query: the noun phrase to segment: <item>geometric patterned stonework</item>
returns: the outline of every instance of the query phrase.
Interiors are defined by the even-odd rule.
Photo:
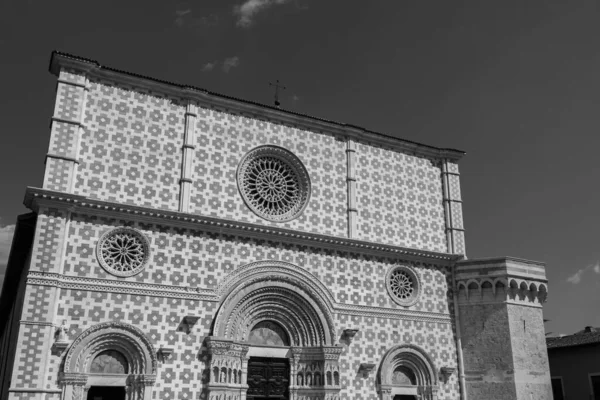
[[[359,144],[357,150],[357,206],[359,214],[358,225],[359,238],[364,240],[388,243],[407,247],[446,252],[445,224],[440,169],[436,162],[369,145]]]
[[[289,359],[291,399],[298,400],[380,400],[388,394],[389,379],[382,384],[380,372],[398,364],[405,348],[407,360],[423,360],[415,372],[424,400],[453,400],[461,398],[458,372],[441,379],[437,373],[459,370],[453,286],[454,255],[448,254],[445,198],[460,199],[458,172],[450,161],[459,153],[412,144],[346,126],[333,129],[330,122],[251,105],[261,112],[246,112],[237,107],[237,100],[214,104],[207,93],[154,83],[116,71],[104,73],[94,62],[82,61],[86,67],[77,70],[75,58],[68,58],[64,67],[51,65],[59,80],[43,189],[31,189],[26,203],[38,214],[17,345],[10,399],[83,399],[94,382],[108,382],[99,372],[109,355],[119,362],[113,380],[128,391],[128,399],[214,400],[227,393],[227,400],[245,400],[248,358],[276,354]],[[286,195],[302,197],[293,210],[286,218],[264,218],[247,206],[240,192],[237,175],[245,155],[262,146],[279,149],[299,176],[297,188],[290,177],[279,190]],[[251,329],[277,325],[290,345],[265,349],[247,342]],[[400,302],[388,293],[389,271],[409,271],[414,293]],[[112,232],[129,233],[131,248],[115,239],[102,251],[101,239]],[[443,190],[442,165],[450,165],[452,174],[451,197]],[[462,230],[462,212],[452,213],[452,226]],[[127,254],[135,258],[129,265],[119,264]]]
[[[190,212],[242,221],[289,228],[343,237],[347,231],[346,143],[328,134],[321,134],[246,117],[199,107],[196,131],[196,151],[190,205]],[[247,207],[239,193],[236,181],[236,173],[240,162],[249,151],[261,145],[269,145],[282,147],[298,157],[310,175],[311,187],[310,200],[304,211],[296,219],[286,222],[270,222],[256,215]]]
[[[361,363],[377,363],[390,347],[398,342],[415,344],[426,350],[437,364],[456,368],[453,328],[449,318],[439,322],[429,322],[421,317],[371,317],[368,312],[403,309],[391,300],[385,289],[385,272],[400,261],[341,252],[332,252],[304,246],[294,246],[177,228],[74,214],[70,224],[70,237],[65,260],[65,275],[107,280],[123,280],[107,273],[97,262],[94,252],[96,242],[103,233],[117,226],[133,226],[148,237],[154,252],[147,268],[137,275],[125,279],[132,284],[155,284],[216,289],[227,277],[246,264],[256,261],[287,262],[302,268],[324,283],[331,293],[339,311],[335,323],[338,338],[346,327],[360,327],[359,332],[339,357],[342,370],[357,371]],[[204,360],[195,361],[202,342],[210,333],[210,328],[218,307],[218,302],[170,298],[166,295],[140,295],[71,289],[62,289],[56,320],[67,320],[69,338],[73,338],[96,323],[116,320],[132,324],[145,333],[155,348],[166,347],[174,349],[172,357],[159,371],[155,388],[156,398],[195,398],[202,390]],[[450,270],[446,267],[409,261],[424,284],[420,300],[409,310],[434,315],[451,315],[453,309],[448,301]],[[377,399],[373,383],[374,375],[355,382],[353,373],[341,375],[342,398]],[[452,376],[449,382],[441,386],[439,399],[453,399],[458,390],[457,381]],[[192,314],[200,318],[189,334],[181,330],[182,316]],[[192,376],[189,381],[179,381],[178,376]],[[363,308],[375,305],[377,309]],[[47,378],[51,388],[52,377]]]
[[[493,276],[498,260],[461,260],[465,248],[462,202],[457,161],[462,152],[402,141],[359,128],[271,108],[105,68],[95,62],[55,53],[50,68],[59,77],[43,189],[28,188],[25,204],[38,215],[28,259],[23,261],[22,313],[13,317],[15,356],[8,399],[85,400],[90,387],[109,382],[126,389],[128,400],[245,400],[249,364],[256,369],[264,357],[289,359],[270,363],[288,371],[290,400],[388,400],[399,394],[420,394],[420,400],[459,400],[465,389],[482,393],[487,400],[524,400],[528,397],[493,396],[495,372],[499,359],[515,359],[515,369],[505,369],[504,392],[526,393],[532,385],[547,391],[546,366],[536,362],[544,353],[542,304],[547,294],[544,267],[538,263],[507,258],[504,275]],[[294,168],[265,167],[267,175],[256,190],[252,176],[246,194],[258,202],[255,191],[298,202],[271,202],[266,210],[251,210],[240,191],[245,154],[267,147],[281,153]],[[276,326],[279,346],[263,347],[257,330]],[[100,373],[110,356],[118,368],[110,376]],[[485,273],[473,277],[472,263],[486,263]],[[509,279],[507,273],[521,273],[525,268],[533,277]],[[103,247],[101,239],[116,232],[123,234]],[[537,376],[510,388],[529,371]],[[533,325],[527,333],[519,331],[525,318]],[[488,348],[510,348],[500,357]],[[283,209],[281,219],[268,214]],[[8,349],[1,331],[2,352]]]
[[[190,103],[198,110],[195,118],[189,209],[191,213],[337,236],[346,236],[348,229],[348,192],[347,187],[346,140],[336,135],[283,125],[273,121],[256,119],[230,112],[203,107]],[[78,154],[73,155],[79,162],[75,178],[74,193],[98,199],[171,210],[179,210],[180,185],[186,101],[147,90],[99,79],[90,79],[84,110],[83,125]],[[359,142],[356,151],[356,204],[358,211],[358,239],[438,252],[446,252],[445,225],[439,162]],[[281,146],[298,157],[307,170],[311,180],[310,202],[298,218],[285,222],[270,222],[256,215],[245,204],[236,184],[236,171],[244,155],[253,148],[265,145]],[[60,159],[48,159],[45,188],[65,191],[74,173],[71,163]],[[51,153],[72,155],[77,126],[55,121]],[[75,118],[75,111],[82,109],[80,102],[68,99],[57,103],[66,103],[60,109],[75,110],[60,116]],[[58,93],[60,99],[67,94]]]
[[[176,210],[178,206],[181,163],[181,147],[183,143],[183,116],[184,108],[174,100],[148,92],[101,82],[91,81],[89,88],[84,123],[86,127],[81,140],[80,163],[75,193],[95,198],[163,209]]]

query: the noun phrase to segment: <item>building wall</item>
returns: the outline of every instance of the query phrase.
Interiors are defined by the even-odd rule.
[[[538,307],[525,307],[520,305],[508,304],[507,308],[508,312],[516,388],[518,399],[526,399],[535,398],[541,400],[552,400],[551,386],[547,384],[550,380],[549,374],[550,370],[547,355],[543,317],[543,310]]]
[[[515,385],[511,378],[513,374],[513,362],[512,357],[513,349],[511,345],[510,332],[508,321],[508,311],[505,304],[483,304],[459,305],[460,314],[463,356],[468,399],[516,399],[516,392]]]
[[[591,399],[591,389],[590,385],[589,374],[600,374],[600,346],[596,345],[588,345],[584,346],[577,346],[549,349],[548,354],[551,378],[561,377],[566,400],[575,399]]]
[[[194,132],[189,212],[198,214],[342,237],[348,235],[348,183],[347,140],[326,131],[313,131],[264,119],[257,119],[237,114],[232,111],[211,109],[170,96],[148,90],[93,78],[89,80],[76,72],[63,69],[60,74],[52,132],[44,188],[69,192],[98,199],[174,211],[180,211],[180,183],[188,104],[196,111],[189,121],[195,121],[187,129]],[[365,141],[356,145],[356,198],[358,239],[438,252],[448,252],[443,198],[441,160],[434,160],[370,144]],[[236,180],[237,166],[244,155],[255,147],[266,144],[284,147],[298,157],[309,172],[312,188],[309,204],[299,218],[283,223],[269,222],[255,215],[244,203],[238,191]],[[462,229],[462,212],[459,203],[453,205],[452,227]],[[450,163],[452,189],[460,199],[457,164]],[[453,251],[464,252],[463,232],[458,232],[461,242]]]
[[[39,215],[38,236],[35,241],[33,269],[46,273],[35,277],[44,278],[55,272],[64,273],[63,289],[35,283],[35,279],[28,285],[23,319],[40,323],[24,326],[21,331],[18,363],[13,378],[13,387],[42,387],[50,391],[56,390],[61,357],[49,354],[55,328],[65,320],[70,341],[90,326],[102,322],[116,320],[134,325],[142,330],[157,349],[163,346],[175,348],[173,358],[160,366],[153,399],[197,398],[207,377],[204,368],[206,357],[202,343],[208,335],[219,304],[216,300],[201,300],[202,295],[217,288],[227,275],[246,264],[263,260],[288,262],[309,272],[326,285],[339,308],[335,314],[336,329],[341,338],[344,329],[357,328],[360,332],[349,342],[340,341],[346,348],[340,359],[342,399],[376,399],[374,371],[367,379],[356,374],[361,363],[379,363],[387,350],[398,343],[417,344],[431,356],[437,368],[444,366],[457,369],[455,339],[451,316],[453,311],[449,295],[451,272],[449,267],[419,262],[385,258],[215,233],[192,229],[106,217],[77,214],[49,208]],[[151,260],[143,272],[131,278],[117,278],[106,273],[96,260],[95,247],[100,236],[110,228],[131,225],[148,237],[151,244]],[[421,299],[407,313],[391,300],[385,289],[384,277],[389,267],[396,264],[413,265],[423,285]],[[439,400],[457,399],[459,395],[457,374],[453,374],[448,382],[440,385]],[[179,329],[184,315],[197,315],[201,317],[189,335]],[[187,288],[200,289],[188,295]],[[59,398],[52,393],[48,398]]]

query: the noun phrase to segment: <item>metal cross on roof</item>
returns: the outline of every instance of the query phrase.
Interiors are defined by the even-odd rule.
[[[279,97],[279,89],[286,89],[286,87],[282,85],[280,85],[279,80],[276,80],[276,83],[274,84],[270,82],[269,83],[270,86],[275,86],[275,90],[274,101],[275,106],[278,107],[280,106]]]

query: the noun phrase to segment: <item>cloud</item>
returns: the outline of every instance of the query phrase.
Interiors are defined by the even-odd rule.
[[[235,56],[224,59],[222,70],[227,73],[230,69],[238,66],[239,64],[239,57]]]
[[[588,265],[587,267],[580,269],[572,275],[567,278],[566,280],[571,283],[575,285],[580,283],[582,278],[582,276],[586,271],[591,270],[597,274],[600,274],[600,262],[596,262],[595,264]]]
[[[242,4],[234,6],[234,14],[237,18],[237,26],[243,27],[247,27],[251,26],[253,22],[253,18],[260,12],[265,10],[270,7],[274,5],[281,5],[289,2],[292,0],[245,0]]]
[[[212,62],[209,62],[203,65],[202,70],[203,72],[207,72],[212,71],[218,62],[216,61]]]
[[[192,28],[206,27],[210,27],[218,25],[219,21],[219,17],[215,14],[211,14],[207,16],[196,16],[191,8],[175,10],[175,25],[181,28],[187,27]]]

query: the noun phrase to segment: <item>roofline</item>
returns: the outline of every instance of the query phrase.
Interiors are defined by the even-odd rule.
[[[548,351],[551,350],[567,348],[573,347],[590,346],[596,346],[600,345],[600,340],[595,342],[579,343],[554,345],[548,345],[548,343],[546,343],[547,349]]]
[[[169,95],[197,101],[202,105],[221,107],[258,118],[266,118],[310,129],[323,130],[332,133],[345,136],[349,138],[395,148],[422,156],[459,161],[466,153],[460,150],[449,148],[440,148],[372,131],[356,125],[342,123],[278,108],[276,107],[212,92],[202,88],[166,81],[129,72],[102,65],[97,61],[57,51],[52,51],[48,70],[58,77],[62,67],[83,71],[90,76],[128,83],[138,86],[146,86]]]
[[[472,259],[467,259],[459,261],[458,264],[460,266],[477,265],[481,264],[483,265],[490,264],[494,264],[506,262],[510,262],[510,261],[524,264],[528,264],[541,267],[545,267],[546,263],[545,262],[526,259],[516,257],[508,256],[502,256],[498,257],[491,257]]]

